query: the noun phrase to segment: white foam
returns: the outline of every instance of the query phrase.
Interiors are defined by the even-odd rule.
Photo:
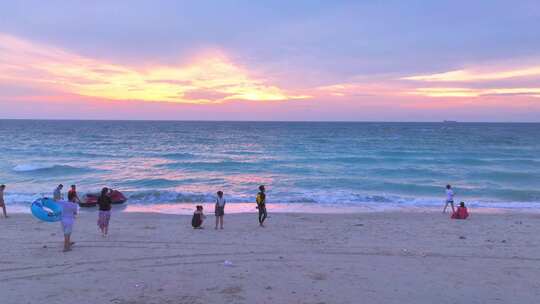
[[[55,165],[43,164],[27,163],[29,164],[20,164],[15,166],[12,170],[18,172],[28,172],[45,169],[53,168],[54,166]]]

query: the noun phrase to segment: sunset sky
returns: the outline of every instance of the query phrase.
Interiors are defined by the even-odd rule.
[[[423,121],[457,120],[462,121],[540,121],[540,4],[537,0],[523,1],[484,1],[464,0],[442,1],[361,1],[125,1],[0,1],[0,118],[114,119],[275,120]]]

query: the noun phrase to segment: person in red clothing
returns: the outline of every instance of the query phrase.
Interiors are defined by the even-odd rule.
[[[451,218],[454,219],[465,219],[469,216],[467,208],[466,209],[465,204],[464,202],[460,202],[460,204],[456,211],[452,214]]]
[[[71,185],[71,189],[68,192],[68,201],[75,203],[81,203],[81,201],[77,194],[76,185]]]

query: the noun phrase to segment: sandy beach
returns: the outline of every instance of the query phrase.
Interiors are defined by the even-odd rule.
[[[449,220],[447,215],[431,212],[390,212],[347,214],[271,214],[266,228],[257,227],[255,214],[226,215],[225,230],[215,231],[212,226],[214,217],[209,215],[205,230],[194,230],[189,227],[190,216],[145,213],[114,213],[110,236],[105,239],[99,236],[92,211],[80,214],[72,236],[76,243],[72,252],[62,253],[62,238],[59,224],[39,222],[27,214],[14,214],[7,220],[1,220],[0,295],[4,304],[21,303],[307,303],[537,303],[540,298],[540,217],[536,214],[512,213],[474,215],[466,221]]]

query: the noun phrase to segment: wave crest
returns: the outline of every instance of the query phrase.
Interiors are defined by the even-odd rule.
[[[54,173],[69,174],[87,172],[93,170],[85,167],[77,167],[68,165],[48,164],[20,164],[15,166],[12,170],[19,173]]]

